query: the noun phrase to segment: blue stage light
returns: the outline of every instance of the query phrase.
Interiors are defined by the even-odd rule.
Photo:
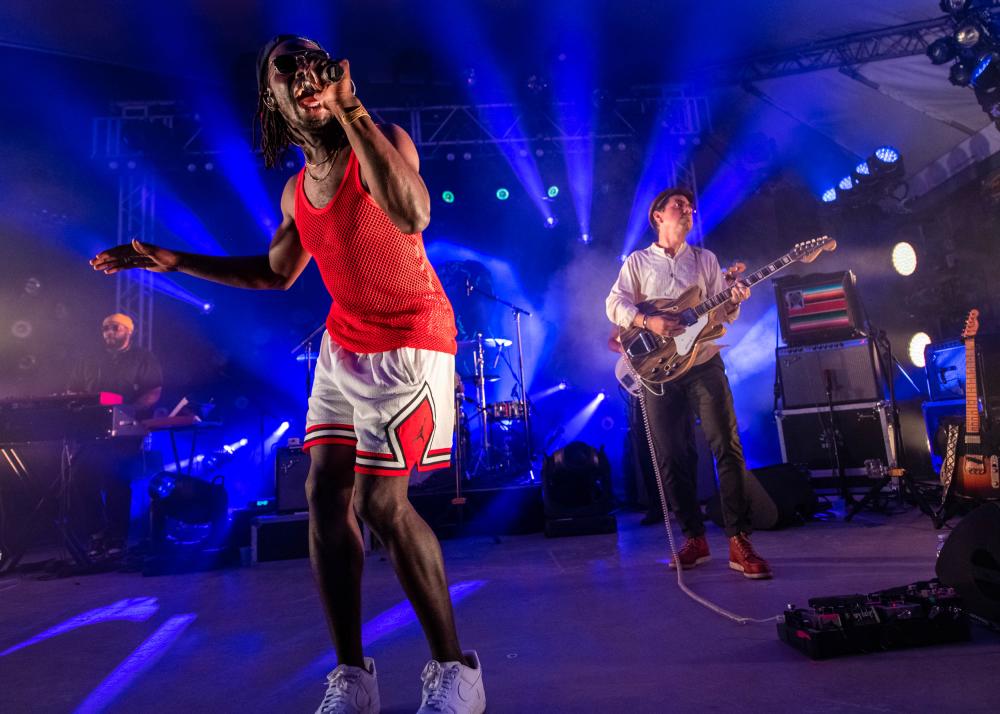
[[[442,200],[446,203],[450,204],[454,203],[455,199],[455,194],[451,191],[446,190],[442,194]]]
[[[838,189],[846,191],[853,189],[854,183],[852,177],[848,176],[840,180],[837,186]]]
[[[831,203],[837,200],[837,193],[835,188],[828,188],[822,195],[822,201],[825,203]]]
[[[553,216],[547,216],[544,224],[546,228],[551,228],[555,227],[558,223],[558,219]]]
[[[861,176],[870,176],[870,169],[867,161],[863,161],[857,165],[855,169],[855,173]]]
[[[899,160],[900,156],[899,151],[890,146],[883,146],[876,149],[874,155],[878,160],[886,164],[894,164]]]
[[[550,198],[554,198],[558,196],[560,190],[558,186],[552,184],[547,190],[547,196]]]
[[[210,314],[214,309],[214,304],[209,302],[202,303],[201,309],[204,314]]]
[[[149,486],[150,495],[155,498],[166,499],[174,490],[176,486],[176,480],[165,472],[160,472],[151,479]]]
[[[508,189],[501,187],[496,192],[496,196],[498,200],[505,201],[510,197],[510,193]]]
[[[589,244],[591,241],[591,237],[589,233],[582,233],[580,237],[580,240],[585,244]]]

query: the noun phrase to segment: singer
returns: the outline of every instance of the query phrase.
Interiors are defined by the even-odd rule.
[[[456,330],[453,310],[425,253],[421,232],[428,226],[430,202],[413,142],[400,126],[376,124],[355,95],[348,60],[333,61],[318,43],[299,36],[279,35],[264,45],[257,58],[258,108],[266,166],[274,168],[292,143],[303,152],[305,166],[287,181],[281,199],[282,220],[265,256],[221,257],[184,253],[136,241],[101,252],[90,264],[109,275],[127,268],[181,272],[241,288],[288,289],[314,257],[332,300],[309,404],[304,445],[312,459],[308,480],[311,561],[339,663],[330,674],[319,712],[378,713],[379,697],[374,662],[362,652],[361,578],[365,555],[354,509],[382,541],[428,640],[432,658],[422,670],[422,712],[481,713],[486,709],[482,673],[476,652],[460,649],[440,546],[432,531],[407,500],[408,477],[414,472],[449,466],[454,416],[454,363]]]

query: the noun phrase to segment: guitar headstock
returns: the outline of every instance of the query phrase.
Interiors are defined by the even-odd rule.
[[[979,313],[978,309],[971,309],[967,316],[962,334],[962,339],[969,339],[975,337],[979,328],[979,323],[978,319]]]
[[[805,263],[810,263],[816,259],[822,252],[832,251],[836,249],[837,245],[836,240],[828,236],[823,236],[797,243],[789,253],[789,257],[793,260]]]

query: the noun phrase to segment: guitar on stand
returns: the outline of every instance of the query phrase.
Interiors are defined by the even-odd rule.
[[[942,500],[942,512],[944,512],[949,494],[953,491],[957,496],[978,500],[1000,500],[1000,451],[998,447],[996,429],[985,429],[981,422],[979,409],[975,338],[979,328],[979,310],[973,309],[968,314],[962,336],[965,346],[966,387],[964,428],[954,423],[947,425],[948,435],[948,447],[945,460],[950,468],[948,473],[942,467],[942,480],[944,488]]]
[[[676,299],[659,298],[642,302],[636,307],[647,316],[666,316],[679,320],[684,332],[673,336],[662,336],[640,327],[622,328],[620,335],[623,353],[615,369],[616,376],[621,385],[635,397],[642,386],[655,395],[662,395],[662,385],[681,377],[693,366],[701,344],[722,337],[727,330],[722,323],[712,319],[714,311],[728,303],[732,294],[732,286],[713,296],[700,302],[701,292],[696,284],[686,290]],[[835,240],[826,235],[796,244],[792,250],[753,273],[739,277],[739,282],[748,288],[796,262],[811,263],[823,252],[833,251],[837,245]],[[639,377],[638,382],[633,376],[633,372]]]

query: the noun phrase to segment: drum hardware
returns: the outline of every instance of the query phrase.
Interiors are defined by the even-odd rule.
[[[521,316],[526,315],[530,317],[531,313],[524,309],[502,299],[489,291],[485,290],[466,278],[465,285],[466,295],[477,293],[495,302],[510,308],[514,316],[514,333],[517,345],[517,372],[513,375],[515,383],[514,387],[524,420],[524,438],[528,453],[529,464],[534,454],[534,449],[531,442],[531,419],[528,413],[528,394],[524,384],[524,346],[521,334]],[[502,349],[510,344],[510,340],[502,338],[484,338],[487,340],[492,339],[498,349],[498,357],[503,355]],[[486,406],[485,398],[479,403],[485,412]],[[486,420],[484,415],[483,426],[488,427]],[[483,440],[488,440],[485,430]],[[510,362],[506,360],[508,368],[511,368]],[[483,336],[477,334],[477,340]],[[502,344],[505,340],[508,345]]]
[[[322,334],[326,328],[325,321],[316,328],[304,339],[290,351],[290,354],[296,356],[296,361],[304,362],[306,367],[305,374],[305,388],[307,402],[311,393],[311,388],[315,370],[315,364],[319,355],[319,350],[313,350],[313,341],[318,337],[322,340]]]

